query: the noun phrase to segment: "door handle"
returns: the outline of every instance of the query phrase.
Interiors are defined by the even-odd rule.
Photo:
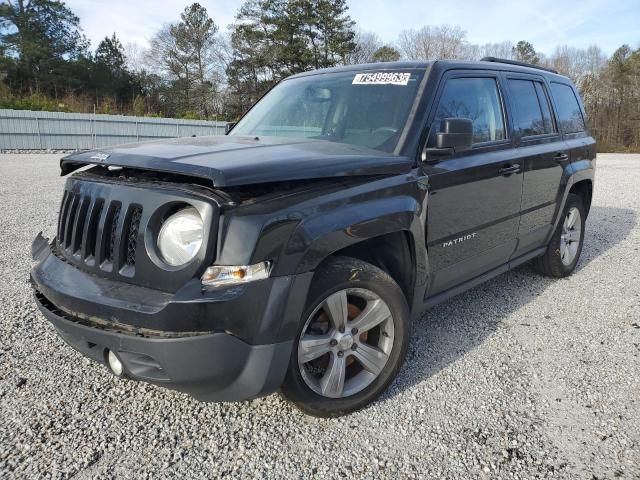
[[[560,162],[565,161],[569,159],[569,155],[566,153],[558,153],[552,158],[558,162]]]
[[[519,172],[520,170],[520,165],[518,164],[512,164],[514,165],[506,166],[504,167],[499,170],[499,174],[505,176],[511,175]]]

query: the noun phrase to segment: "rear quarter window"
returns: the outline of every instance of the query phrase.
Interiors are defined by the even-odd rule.
[[[511,95],[511,101],[515,108],[514,115],[514,126],[519,130],[521,135],[525,137],[548,134],[553,133],[554,130],[547,99],[539,82],[529,80],[511,79],[507,81]]]
[[[581,132],[585,131],[585,122],[575,93],[572,87],[568,85],[552,82],[551,85],[551,91],[557,106],[558,122],[561,131],[566,134]]]

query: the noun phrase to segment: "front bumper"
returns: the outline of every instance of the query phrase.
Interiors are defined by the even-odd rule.
[[[131,379],[145,381],[188,393],[199,400],[208,401],[232,401],[248,399],[270,393],[279,387],[286,371],[292,346],[292,341],[268,345],[250,345],[228,334],[218,333],[170,338],[157,338],[141,337],[95,328],[67,319],[40,295],[36,293],[36,301],[42,313],[56,328],[60,336],[71,346],[88,357],[105,365],[106,353],[110,350],[117,354],[124,366],[124,375]]]
[[[105,364],[108,350],[116,353],[124,365],[125,377],[145,381],[188,393],[202,401],[235,401],[253,398],[273,392],[281,385],[287,369],[311,274],[286,277],[276,277],[243,286],[206,292],[190,283],[174,295],[98,277],[82,271],[59,258],[48,250],[41,255],[41,262],[32,269],[31,278],[37,304],[42,313],[55,327],[62,338],[71,346],[93,360]]]

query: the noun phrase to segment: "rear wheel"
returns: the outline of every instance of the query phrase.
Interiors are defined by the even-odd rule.
[[[388,274],[371,264],[347,257],[337,257],[328,260],[316,273],[305,312],[281,394],[303,411],[312,415],[325,417],[338,416],[359,409],[376,398],[394,378],[404,359],[408,343],[409,310],[400,288]]]
[[[581,254],[584,236],[586,213],[582,197],[575,194],[569,194],[562,217],[544,255],[535,260],[534,267],[544,275],[558,278],[570,275],[574,270]]]

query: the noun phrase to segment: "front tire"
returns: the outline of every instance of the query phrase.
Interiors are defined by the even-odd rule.
[[[558,278],[566,277],[573,272],[577,264],[582,250],[585,230],[586,210],[581,196],[574,194],[569,194],[562,216],[546,250],[545,254],[537,259],[534,263],[536,270],[543,275]]]
[[[317,271],[312,284],[285,380],[281,390],[282,395],[307,414],[320,417],[335,417],[358,410],[378,397],[395,377],[404,360],[409,340],[410,313],[404,295],[395,281],[384,271],[368,263],[348,257],[335,257],[327,260]]]

